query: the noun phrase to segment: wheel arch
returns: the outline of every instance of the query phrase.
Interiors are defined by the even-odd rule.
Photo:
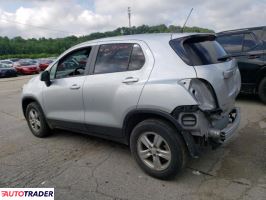
[[[22,98],[22,108],[24,117],[26,117],[26,111],[27,107],[30,103],[35,102],[39,104],[40,107],[40,103],[39,102],[35,97],[31,96],[26,96]]]
[[[259,85],[262,80],[262,79],[266,77],[266,65],[264,65],[259,71],[257,74],[258,74],[256,78],[256,93],[258,91]]]
[[[170,114],[166,112],[160,110],[146,109],[136,109],[131,111],[127,114],[123,123],[123,133],[125,137],[126,143],[129,144],[130,136],[133,129],[138,123],[146,119],[154,118],[155,119],[160,119],[165,121],[172,125],[177,130],[177,134],[180,134],[187,149],[189,153],[192,157],[197,157],[198,155],[195,145],[194,141],[191,135],[183,132],[181,127],[175,118]]]

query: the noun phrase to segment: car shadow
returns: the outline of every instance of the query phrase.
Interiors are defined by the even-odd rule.
[[[96,143],[100,144],[104,146],[105,145],[111,147],[115,147],[119,148],[128,149],[129,151],[129,146],[115,141],[106,139],[88,134],[75,132],[66,130],[56,129],[54,131],[53,129],[51,136],[49,136],[49,138],[53,138],[68,139],[74,140],[76,142],[83,142],[92,143]]]
[[[258,95],[250,94],[246,94],[240,93],[237,97],[236,101],[237,99],[237,101],[246,102],[252,102],[258,104],[264,105],[260,99]]]

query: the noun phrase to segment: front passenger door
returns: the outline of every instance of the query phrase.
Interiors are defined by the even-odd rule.
[[[69,53],[59,60],[50,70],[50,76],[52,84],[48,87],[44,85],[43,92],[44,109],[47,119],[53,126],[61,128],[66,128],[72,130],[80,131],[84,130],[84,109],[82,97],[82,93],[83,85],[85,78],[85,71],[88,61],[90,57],[91,47],[87,47],[73,51]]]

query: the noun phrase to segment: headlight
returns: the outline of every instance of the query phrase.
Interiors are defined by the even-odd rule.
[[[188,90],[193,97],[199,104],[199,108],[203,110],[211,110],[215,108],[216,108],[216,102],[214,98],[213,94],[209,85],[203,81],[199,79],[185,79],[180,82],[180,84],[181,84]]]

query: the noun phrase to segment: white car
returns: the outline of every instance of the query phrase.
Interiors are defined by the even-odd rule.
[[[15,67],[13,66],[14,64],[15,63],[9,60],[1,60],[0,63],[2,63],[9,67]]]

